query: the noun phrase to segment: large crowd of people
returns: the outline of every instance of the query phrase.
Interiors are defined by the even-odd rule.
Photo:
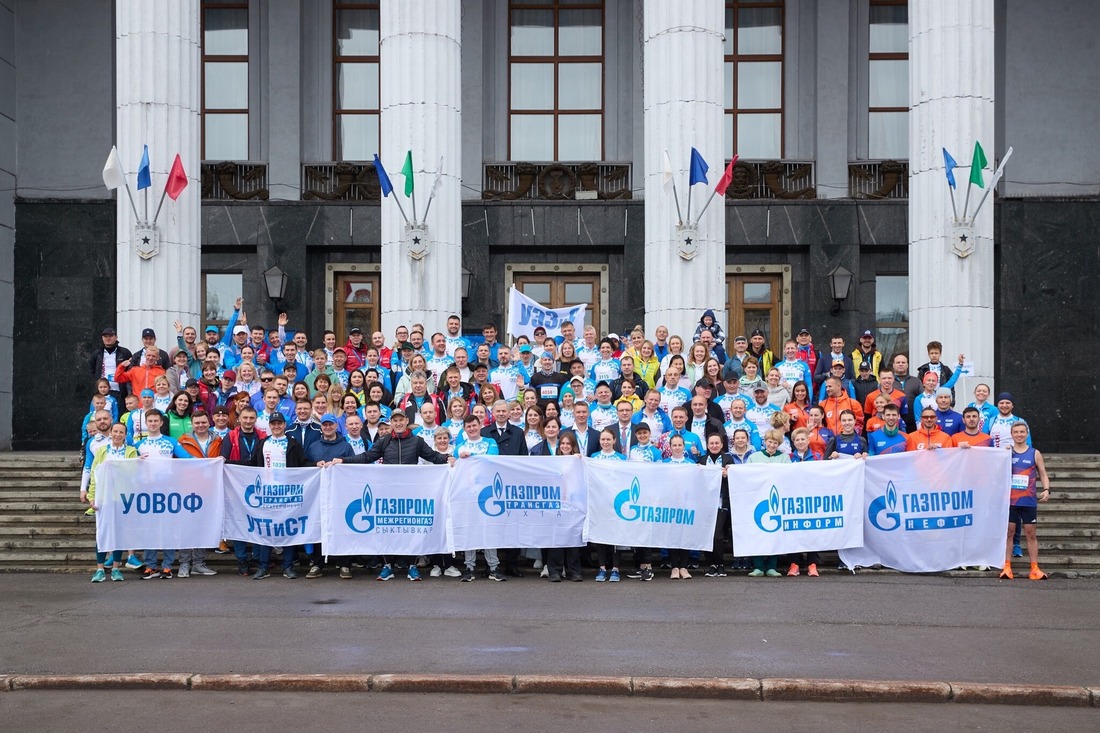
[[[142,331],[142,346],[133,353],[119,344],[114,328],[104,328],[90,367],[96,385],[82,429],[84,464],[80,498],[95,510],[95,468],[105,460],[157,457],[182,459],[220,456],[231,464],[273,468],[380,462],[388,464],[445,463],[479,455],[579,456],[594,460],[696,463],[723,467],[722,500],[710,553],[633,547],[631,568],[621,571],[617,547],[484,550],[483,576],[502,581],[534,568],[551,581],[582,580],[585,565],[594,568],[596,582],[618,582],[622,576],[648,581],[662,567],[675,579],[691,579],[693,570],[715,578],[740,570],[752,577],[777,577],[818,574],[818,555],[743,558],[730,545],[729,486],[740,464],[862,459],[896,452],[990,446],[1013,451],[1011,505],[1002,578],[1012,578],[1011,557],[1022,556],[1021,529],[1030,561],[1030,579],[1042,579],[1035,534],[1037,504],[1050,498],[1045,464],[1007,391],[992,397],[989,385],[977,384],[970,401],[954,392],[965,356],[953,368],[942,360],[942,344],[927,343],[928,361],[912,372],[906,354],[882,355],[871,330],[862,331],[850,350],[843,335],[832,335],[819,351],[808,328],[773,350],[760,330],[728,339],[710,309],[703,314],[690,342],[659,325],[650,338],[640,325],[628,333],[599,335],[593,326],[563,322],[558,336],[541,329],[503,345],[494,324],[485,325],[477,342],[464,336],[459,316],[449,316],[443,331],[429,333],[421,324],[397,327],[392,339],[352,327],[345,340],[326,330],[317,344],[300,328],[288,339],[288,315],[280,314],[276,329],[248,322],[239,298],[226,328],[207,325],[200,340],[197,329],[177,322],[175,344],[166,352],[152,329]],[[273,548],[236,541],[213,552],[234,552],[240,576],[267,578],[275,555],[285,577],[320,578],[329,566],[348,579],[356,566],[378,570],[377,580],[389,580],[399,571],[418,581],[421,571],[471,582],[476,576],[478,552],[458,557],[368,558],[325,557],[322,546]],[[123,579],[122,567],[135,569],[148,579],[217,574],[206,564],[206,548],[98,552],[93,582]]]

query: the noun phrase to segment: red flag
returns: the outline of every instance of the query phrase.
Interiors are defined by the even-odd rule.
[[[718,194],[724,196],[728,187],[732,181],[733,173],[733,169],[738,159],[737,154],[731,160],[720,179],[718,181],[715,190]]]
[[[173,201],[177,200],[179,196],[189,183],[179,154],[177,154],[174,161],[168,176],[166,187],[166,193]]]

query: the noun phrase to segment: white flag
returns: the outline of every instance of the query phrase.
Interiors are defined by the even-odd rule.
[[[990,190],[996,187],[1004,173],[1005,166],[1013,152],[1013,148],[1009,147],[997,168],[988,187]]]
[[[433,196],[437,194],[442,185],[442,172],[444,160],[443,156],[440,157],[436,175],[431,188],[431,195]]]
[[[547,337],[556,337],[561,335],[561,325],[567,320],[578,326],[584,325],[588,303],[556,309],[545,307],[522,293],[514,286],[510,289],[507,333],[513,337],[524,335],[529,338],[533,337],[535,328],[541,326],[545,328]]]
[[[113,145],[102,172],[102,178],[107,189],[112,190],[125,186],[125,176],[122,169],[120,159],[117,151],[117,147]]]
[[[671,162],[667,148],[663,153],[664,165],[662,175],[662,185],[667,190],[671,190],[672,188],[674,174]]]

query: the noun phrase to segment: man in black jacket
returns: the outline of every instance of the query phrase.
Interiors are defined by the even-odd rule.
[[[482,437],[496,441],[500,455],[521,456],[529,455],[524,431],[508,422],[510,404],[504,400],[497,400],[492,407],[493,423],[481,430]],[[516,548],[503,548],[498,550],[502,571],[506,576],[517,577],[524,577],[518,566],[520,551]]]
[[[106,378],[110,384],[110,392],[121,405],[127,391],[127,384],[118,384],[115,380],[115,374],[118,365],[133,358],[131,351],[119,345],[116,330],[112,327],[105,327],[101,333],[102,347],[94,352],[90,362],[93,379]]]
[[[427,445],[420,436],[412,434],[408,426],[408,416],[400,410],[395,410],[390,417],[392,429],[390,435],[381,437],[364,453],[344,458],[337,458],[327,464],[367,464],[382,460],[383,465],[416,465],[421,457],[436,465],[452,463],[454,459],[436,451]],[[386,557],[381,571],[375,580],[386,581],[393,577],[392,562],[408,562],[408,579],[412,581],[421,580],[416,564],[416,558],[406,557]]]
[[[727,467],[733,464],[734,460],[726,450],[725,434],[721,432],[708,434],[706,444],[707,452],[696,459],[699,464],[705,466],[722,466],[721,505],[719,509],[713,537],[712,549],[708,554],[709,566],[706,572],[706,577],[723,577],[727,575],[724,565],[724,547],[727,538],[731,536],[731,520],[729,487],[727,475]]]
[[[252,465],[269,469],[296,468],[308,465],[304,449],[298,441],[286,434],[286,417],[277,411],[269,417],[270,435],[262,439],[259,449],[252,454]],[[273,546],[261,545],[259,551],[259,567],[251,579],[261,580],[270,576],[269,571]],[[294,568],[296,553],[294,545],[283,548],[282,558],[283,576],[288,579],[298,578]]]

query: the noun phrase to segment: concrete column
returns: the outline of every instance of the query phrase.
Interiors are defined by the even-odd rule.
[[[149,326],[156,331],[159,345],[167,351],[175,341],[174,320],[201,327],[200,318],[200,68],[200,45],[199,0],[170,0],[154,4],[141,0],[116,0],[116,110],[117,146],[141,216],[145,216],[145,192],[136,192],[135,175],[143,144],[149,145],[152,179],[148,194],[148,218],[152,220],[175,155],[179,153],[190,183],[176,202],[166,199],[158,221],[159,254],[145,261],[134,250],[134,218],[125,191],[117,191],[117,326],[120,342],[132,348],[141,346],[140,331]]]
[[[816,92],[813,100],[816,105],[816,119],[814,140],[816,152],[816,178],[818,198],[844,198],[848,197],[849,127],[849,63],[850,23],[849,0],[820,0],[813,6],[816,13]]]
[[[981,143],[990,163],[983,178],[989,186],[995,146],[994,122],[994,0],[913,0],[909,5],[910,154],[909,239],[910,360],[913,368],[927,361],[925,345],[933,339],[944,344],[943,361],[953,367],[961,351],[974,361],[977,375],[956,385],[960,400],[969,400],[973,385],[982,380],[992,386],[994,342],[993,204],[988,200],[974,224],[975,249],[966,259],[954,255],[948,225],[953,216],[941,148],[946,147],[960,166],[954,173],[959,186],[955,194],[961,217],[975,139]],[[970,217],[984,191],[975,186],[970,194]]]
[[[268,182],[271,199],[299,200],[300,196],[301,134],[301,37],[302,10],[300,0],[266,0],[264,7],[267,33],[265,53],[267,94],[266,99]]]
[[[404,0],[382,2],[380,15],[381,111],[381,157],[394,184],[394,194],[382,202],[382,331],[391,335],[399,324],[423,323],[430,333],[444,328],[447,316],[461,312],[461,96],[460,0]],[[405,223],[392,197],[397,196],[410,220],[414,219],[412,201],[404,196],[404,179],[399,173],[408,150],[413,154],[418,219],[422,221],[441,155],[444,159],[442,183],[426,220],[430,238],[430,253],[416,261],[405,252]]]
[[[693,193],[691,219],[695,219],[723,171],[723,70],[724,4],[721,0],[646,1],[644,5],[643,56],[643,112],[645,163],[645,282],[646,332],[652,334],[659,324],[690,341],[702,312],[709,307],[717,313],[719,323],[725,323],[725,202],[716,197],[697,227],[695,258],[686,260],[678,253],[681,243],[677,231],[677,210],[671,193],[662,188],[663,151],[669,150],[683,217],[687,219],[688,172],[690,148],[694,146],[710,165],[709,186],[698,185]]]
[[[14,283],[15,197],[17,137],[15,87],[16,61],[15,44],[15,17],[13,9],[0,4],[0,78],[10,79],[10,93],[0,95],[0,277],[0,450],[11,449],[12,427],[14,301]]]

